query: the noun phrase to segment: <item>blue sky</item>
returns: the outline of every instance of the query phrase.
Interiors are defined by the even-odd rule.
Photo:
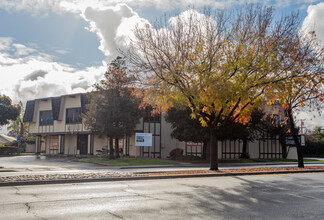
[[[0,94],[7,94],[16,102],[42,97],[89,91],[92,85],[102,77],[106,69],[106,64],[118,54],[116,48],[127,48],[127,39],[132,36],[131,30],[136,23],[152,23],[156,18],[167,14],[174,15],[185,10],[189,4],[197,9],[206,6],[217,8],[231,8],[247,3],[259,3],[275,7],[277,14],[288,13],[298,9],[304,21],[315,25],[315,29],[320,39],[324,39],[324,2],[316,0],[284,0],[280,1],[260,0],[166,0],[162,1],[152,0],[51,0],[0,0]]]
[[[98,49],[99,44],[97,36],[93,33],[90,32],[84,29],[88,25],[85,20],[70,13],[58,14],[52,12],[48,16],[40,17],[34,16],[27,12],[23,11],[15,12],[17,11],[10,12],[0,8],[0,24],[1,28],[0,33],[0,37],[12,37],[16,43],[19,43],[28,46],[37,48],[41,52],[50,54],[55,56],[54,60],[82,68],[92,65],[100,65],[102,60],[104,59],[104,55]]]

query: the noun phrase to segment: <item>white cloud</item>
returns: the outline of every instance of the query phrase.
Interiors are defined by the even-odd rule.
[[[37,52],[37,50],[29,48],[24,45],[13,43],[12,39],[6,39],[0,38],[0,42],[8,42],[0,50],[0,71],[1,75],[0,88],[0,94],[5,94],[10,96],[16,104],[19,101],[25,102],[30,99],[40,98],[50,96],[54,96],[72,93],[86,92],[92,89],[92,85],[100,79],[106,70],[105,66],[90,67],[80,70],[63,63],[54,62],[51,56],[47,54]],[[29,54],[31,50],[33,54]],[[18,45],[19,50],[16,50]],[[9,53],[13,51],[16,53]]]
[[[305,127],[309,130],[312,131],[316,126],[320,126],[323,127],[324,123],[324,118],[320,111],[316,112],[316,111],[311,112],[303,111],[304,112],[299,112],[296,117],[297,118],[296,122],[296,126],[300,126],[300,121],[303,120],[304,126]],[[304,131],[305,133],[305,130]]]
[[[0,37],[0,51],[6,51],[10,49],[10,46],[13,40],[12,38],[8,37]]]
[[[37,45],[28,46],[16,43],[13,38],[0,38],[0,71],[1,75],[0,88],[0,94],[5,94],[11,96],[14,102],[25,101],[29,99],[88,91],[92,89],[92,85],[101,79],[106,70],[105,66],[90,67],[80,70],[63,63],[54,62],[52,55],[41,53],[37,50]],[[71,4],[82,3],[78,10],[84,10],[81,16],[89,22],[91,31],[93,31],[99,36],[100,44],[100,48],[109,59],[115,58],[118,54],[116,49],[124,47],[127,43],[132,34],[131,30],[139,22],[147,22],[140,18],[131,8],[124,4],[119,4],[115,6],[103,7],[96,8],[101,4],[99,4],[92,8],[87,7],[95,1],[64,1]],[[49,1],[45,4],[44,1],[19,1],[17,0],[8,2],[0,0],[0,7],[10,10],[31,10],[33,14],[46,9],[57,10],[62,10],[62,6],[65,2],[57,1]],[[58,50],[55,52],[64,54],[69,51]]]
[[[0,7],[6,10],[11,11],[13,10],[20,11],[22,10],[27,11],[36,16],[43,15],[45,14],[46,16],[48,10],[57,11],[55,12],[61,11],[61,7],[60,4],[61,0],[53,0],[49,1],[37,0],[9,0],[11,1],[5,0],[0,0]]]
[[[91,7],[97,9],[104,8],[108,6],[113,6],[120,3],[124,3],[132,7],[141,8],[153,8],[157,9],[161,11],[171,10],[177,8],[183,9],[189,6],[200,7],[208,6],[218,8],[231,7],[247,3],[265,3],[269,4],[270,0],[216,0],[155,0],[95,0],[53,0],[49,1],[37,0],[13,0],[9,1],[5,0],[0,0],[0,7],[10,11],[11,10],[15,10],[19,11],[22,10],[29,11],[31,14],[36,15],[45,15],[48,13],[45,11],[53,11],[59,13],[68,11],[74,13],[79,14],[85,11],[86,7]],[[289,2],[284,4],[284,6],[288,6],[292,4],[296,3],[296,1],[290,1],[275,0],[273,4],[282,5],[282,2]],[[298,3],[307,3],[314,2],[319,0],[297,0]]]
[[[66,54],[70,53],[70,51],[66,50],[58,49],[54,51],[56,52],[63,55]]]
[[[0,52],[0,65],[2,66],[11,65],[19,63],[19,60],[15,59],[16,58],[11,57],[11,55],[7,53],[4,53]]]
[[[13,38],[7,37],[0,37],[0,64],[3,65],[11,65],[17,63],[19,63],[21,58],[27,56],[35,55],[36,50],[35,49],[21,44],[13,43]],[[49,56],[45,55],[44,58]]]
[[[324,46],[324,24],[323,20],[324,14],[324,2],[322,2],[316,5],[310,5],[307,10],[308,15],[306,17],[303,23],[303,29],[307,28],[314,29],[318,39],[322,41],[322,42]]]
[[[135,29],[136,24],[143,23],[149,23],[144,19],[139,17],[138,14],[125,4],[118,4],[113,7],[107,7],[104,9],[96,9],[89,7],[85,10],[84,15],[85,19],[90,22],[90,31],[96,32],[97,36],[99,37],[100,43],[99,49],[108,57],[108,60],[112,60],[114,58],[118,55],[117,49],[121,48],[122,49],[126,47],[129,43],[129,39],[133,37],[132,29]]]
[[[29,55],[35,52],[36,52],[36,50],[32,48],[27,47],[21,44],[14,44],[12,45],[15,49],[14,55],[17,57]]]
[[[42,70],[38,70],[36,71],[35,71],[31,73],[24,77],[24,80],[27,81],[35,81],[40,78],[45,78],[45,77],[47,74],[47,72]]]
[[[306,8],[309,4],[321,2],[320,0],[259,0],[162,0],[92,0],[9,0],[0,0],[0,8],[10,11],[14,10],[19,11],[24,10],[36,16],[46,16],[50,10],[57,13],[68,12],[79,14],[85,11],[86,8],[91,7],[97,9],[103,8],[121,3],[127,4],[129,6],[143,9],[154,8],[160,11],[164,11],[176,9],[184,9],[189,6],[198,7],[196,8],[208,6],[215,8],[221,8],[232,7],[249,3],[257,3],[276,6],[277,7],[288,7],[292,5],[298,5],[302,8]]]

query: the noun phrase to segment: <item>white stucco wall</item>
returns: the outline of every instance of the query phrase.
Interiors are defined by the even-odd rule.
[[[97,151],[98,150],[102,150],[102,148],[108,148],[108,141],[106,137],[100,136],[102,137],[95,135],[94,138],[94,155],[99,154]]]
[[[250,158],[259,158],[259,144],[257,140],[253,142],[249,142],[248,146],[249,148],[249,152]]]
[[[136,147],[135,144],[135,134],[131,136],[130,135],[129,151],[129,155],[131,156],[135,156],[139,157],[140,155],[140,147]]]
[[[287,153],[288,151],[287,159],[297,159],[298,158],[297,153],[297,148],[295,147],[287,147]]]
[[[66,124],[66,109],[69,108],[77,108],[81,107],[81,96],[80,94],[77,94],[73,95],[69,95],[61,97],[61,104],[60,113],[61,117],[59,117],[59,120],[54,120],[54,121],[53,125],[47,126],[39,126],[39,111],[52,110],[52,98],[50,98],[40,99],[35,101],[34,118],[34,122],[30,122],[29,125],[29,132],[32,133],[46,133],[53,132],[57,133],[64,132],[73,132],[88,131],[83,124]]]
[[[35,153],[36,151],[36,144],[31,144],[27,143],[26,146],[26,153]]]
[[[171,138],[170,134],[171,134],[172,129],[171,128],[171,124],[166,122],[165,120],[165,116],[163,115],[162,114],[161,123],[162,128],[161,131],[162,138],[161,141],[161,156],[162,158],[166,158],[170,155],[169,154],[173,149],[178,148],[183,149],[185,155],[185,142],[182,142],[176,139]]]
[[[35,133],[39,132],[39,112],[41,111],[52,110],[51,99],[49,98],[45,99],[37,100],[35,102],[34,117],[34,121],[30,123],[29,124],[29,132],[31,133]],[[46,128],[47,129],[49,129],[47,125]],[[43,126],[44,128],[46,127],[44,126]]]

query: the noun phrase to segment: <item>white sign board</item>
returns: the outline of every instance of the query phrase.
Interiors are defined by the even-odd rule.
[[[147,146],[151,147],[152,145],[152,133],[135,133],[135,146]]]
[[[291,146],[296,146],[294,139],[292,135],[286,135],[285,139],[286,145]],[[298,139],[301,144],[301,146],[305,146],[305,136],[303,135],[298,135]]]

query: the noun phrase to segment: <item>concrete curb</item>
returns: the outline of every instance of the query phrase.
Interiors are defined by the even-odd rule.
[[[11,182],[0,182],[0,187],[11,186],[37,185],[55,184],[76,183],[99,182],[106,182],[121,181],[144,180],[170,179],[179,178],[192,178],[211,177],[215,177],[236,176],[257,175],[261,175],[284,174],[288,174],[311,173],[317,173],[324,172],[324,170],[297,170],[293,171],[275,171],[265,172],[267,171],[262,172],[230,173],[204,174],[182,175],[177,175],[155,176],[149,176],[127,177],[123,177],[90,179],[72,179],[50,180],[41,181]]]
[[[155,168],[165,168],[184,167],[189,167],[202,168],[204,167],[209,168],[210,164],[202,163],[200,164],[180,164],[160,165],[142,165],[122,166],[115,166],[116,169],[136,169]],[[288,165],[298,165],[298,162],[255,162],[253,163],[219,163],[219,168],[235,167],[248,166],[269,166]],[[316,164],[324,164],[324,162],[318,161],[320,162],[304,162],[305,165]]]

